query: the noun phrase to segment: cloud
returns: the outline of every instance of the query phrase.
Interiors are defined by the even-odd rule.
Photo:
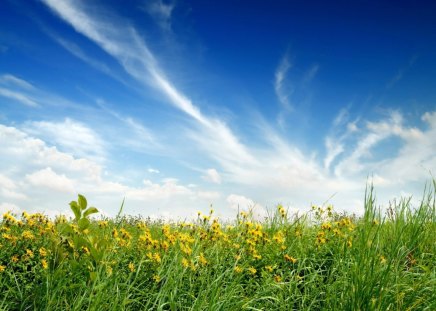
[[[208,169],[207,168],[206,173],[202,178],[207,181],[210,182],[218,184],[221,184],[221,177],[217,170],[215,169]]]
[[[76,186],[75,188],[74,182],[63,174],[60,175],[55,173],[50,167],[46,168],[25,176],[25,180],[33,186],[38,187],[45,187],[52,190],[74,194]]]
[[[254,207],[255,203],[254,205],[254,201],[242,195],[232,194],[230,194],[227,198],[226,200],[230,206],[230,208],[231,208],[236,210],[240,208],[242,210],[247,210],[250,208]]]
[[[150,173],[154,174],[158,174],[161,172],[159,170],[151,168],[150,167],[147,171]]]
[[[104,173],[105,169],[102,165],[91,160],[73,156],[60,151],[55,147],[49,147],[43,140],[35,138],[16,127],[8,127],[0,124],[0,140],[3,144],[0,153],[0,202],[7,202],[4,208],[16,206],[29,212],[42,211],[52,214],[68,212],[68,202],[75,198],[77,193],[85,194],[90,203],[109,215],[114,216],[118,210],[122,199],[126,198],[126,213],[132,215],[140,214],[144,216],[153,214],[157,216],[167,214],[183,218],[187,212],[194,215],[197,208],[207,206],[220,198],[219,194],[205,190],[200,187],[193,188],[179,183],[175,178],[168,178],[159,183],[146,180],[138,187],[128,185],[108,179]]]
[[[39,107],[39,104],[31,98],[24,94],[19,92],[3,88],[0,87],[0,96],[6,97],[30,107]]]
[[[410,59],[407,65],[399,69],[398,71],[388,83],[387,82],[386,88],[389,89],[391,88],[402,79],[403,79],[404,75],[410,70],[415,63],[418,58],[418,55],[413,55]]]
[[[319,70],[319,65],[317,64],[315,64],[311,66],[304,75],[303,78],[303,83],[308,83],[314,79],[314,78],[317,74]]]
[[[175,7],[174,3],[165,3],[161,0],[153,0],[151,1],[147,1],[146,5],[143,8],[149,15],[153,17],[161,29],[165,31],[171,31],[171,16],[173,11]]]
[[[0,76],[0,83],[5,84],[7,84],[17,86],[23,89],[34,89],[34,86],[30,83],[13,75],[9,74],[4,74]]]
[[[148,47],[133,28],[125,25],[122,20],[117,21],[117,28],[108,27],[107,23],[100,16],[90,15],[77,1],[66,1],[62,2],[51,0],[42,1],[53,10],[56,14],[73,27],[77,31],[93,41],[109,54],[119,61],[125,70],[134,78],[140,82],[154,87],[165,95],[171,104],[182,111],[196,121],[198,126],[202,127],[204,135],[201,139],[203,141],[212,139],[221,148],[225,148],[229,157],[237,158],[237,161],[253,161],[253,159],[226,124],[220,120],[205,116],[198,107],[194,105],[190,99],[183,94],[168,80]]]
[[[79,157],[92,158],[102,161],[105,157],[105,144],[100,136],[93,130],[84,124],[66,117],[65,121],[59,122],[37,121],[26,122],[23,129],[28,133],[41,138],[45,141],[50,141],[54,145],[58,146],[62,150]]]
[[[284,83],[286,79],[287,74],[290,68],[292,67],[287,54],[282,59],[276,70],[275,75],[275,81],[274,86],[275,92],[280,104],[281,104],[282,108],[286,113],[292,111],[292,107],[289,101],[289,96],[285,88]]]

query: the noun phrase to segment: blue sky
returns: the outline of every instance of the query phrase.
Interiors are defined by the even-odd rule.
[[[253,207],[258,215],[280,203],[294,210],[306,210],[312,204],[333,203],[338,210],[361,213],[367,180],[374,182],[379,203],[385,207],[393,197],[412,195],[416,203],[436,167],[436,26],[434,19],[436,6],[424,3],[383,1],[327,2],[287,1],[128,1],[1,1],[0,10],[0,210],[39,210],[51,215],[68,210],[67,203],[81,193],[106,214],[114,216],[125,196],[125,213],[163,218],[192,217],[198,210],[207,211],[211,203],[221,217],[231,217],[238,209]]]

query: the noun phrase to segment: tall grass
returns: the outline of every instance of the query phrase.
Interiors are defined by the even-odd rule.
[[[213,211],[207,215],[200,215],[194,223],[166,223],[126,217],[90,221],[87,203],[84,197],[70,205],[76,210],[73,221],[62,218],[52,221],[39,214],[23,214],[20,219],[8,213],[4,215],[0,227],[0,310],[436,310],[436,243],[435,182],[432,189],[426,191],[419,206],[412,208],[410,198],[393,202],[386,212],[377,208],[373,188],[369,188],[365,198],[365,214],[360,218],[334,212],[331,206],[314,206],[311,212],[299,217],[291,217],[282,206],[262,222],[253,220],[249,213],[240,213],[232,223],[223,223],[214,218]]]

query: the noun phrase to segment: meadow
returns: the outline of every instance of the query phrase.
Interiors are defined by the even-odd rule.
[[[112,219],[98,218],[98,209],[89,206],[86,198],[81,195],[69,204],[75,216],[72,220],[61,217],[52,220],[41,214],[28,214],[16,215],[5,213],[0,223],[0,310],[436,310],[436,228],[435,197],[436,184],[433,180],[432,190],[424,192],[420,206],[411,206],[411,200],[406,198],[393,202],[387,210],[379,211],[371,186],[366,190],[364,215],[359,217],[334,210],[333,205],[313,206],[310,212],[302,215],[289,215],[285,207],[278,205],[264,221],[255,220],[251,212],[239,212],[233,221],[220,221],[212,210],[207,214],[199,213],[196,221],[172,223],[119,215]]]

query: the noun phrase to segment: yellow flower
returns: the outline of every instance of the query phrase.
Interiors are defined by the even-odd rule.
[[[189,261],[185,258],[183,258],[182,261],[182,266],[185,268],[189,267],[190,265]]]
[[[350,238],[347,242],[347,246],[351,248],[352,246],[352,241]]]
[[[385,264],[387,260],[386,259],[384,256],[380,256],[380,262],[383,264]]]
[[[282,281],[282,277],[279,275],[275,275],[274,278],[275,282],[279,283],[280,282]]]
[[[293,263],[294,265],[297,261],[297,259],[293,257],[288,255],[289,254],[285,254],[284,257],[285,260]]]
[[[31,231],[27,230],[25,230],[24,232],[23,230],[22,237],[25,239],[29,240],[33,240],[34,238],[34,236]]]
[[[118,237],[118,233],[117,229],[114,229],[112,232],[112,236],[113,238],[117,238]]]
[[[238,273],[242,273],[243,269],[239,266],[235,266],[234,271],[234,272],[240,274]]]
[[[323,223],[321,227],[322,230],[331,230],[332,226],[330,223]]]
[[[204,256],[203,252],[202,254],[201,252],[199,258],[199,263],[203,266],[207,265],[208,262]]]
[[[47,256],[47,252],[45,248],[43,247],[42,246],[39,250],[40,256],[45,257]]]
[[[136,271],[135,270],[135,266],[134,263],[130,262],[128,265],[128,269],[132,272]]]
[[[83,253],[85,253],[87,255],[91,254],[90,253],[89,249],[85,246],[83,246],[82,249]]]
[[[159,275],[155,274],[156,275],[153,275],[152,279],[153,279],[155,283],[159,283],[161,281],[161,277]]]
[[[26,255],[27,255],[31,258],[35,257],[34,256],[34,254],[32,250],[26,249]]]
[[[108,222],[106,221],[99,221],[99,223],[98,223],[100,228],[106,228],[108,226]]]
[[[0,273],[5,271],[6,267],[7,266],[1,265],[0,266]]]
[[[270,265],[266,266],[265,265],[265,270],[269,272],[272,272],[273,271],[273,267]]]
[[[48,264],[46,260],[44,259],[41,260],[41,264],[43,268],[43,269],[47,269],[48,268]]]
[[[248,270],[250,274],[255,275],[257,271],[254,267],[250,267],[246,270]]]
[[[11,260],[13,263],[17,263],[19,260],[19,259],[18,255],[13,255],[11,259]]]

